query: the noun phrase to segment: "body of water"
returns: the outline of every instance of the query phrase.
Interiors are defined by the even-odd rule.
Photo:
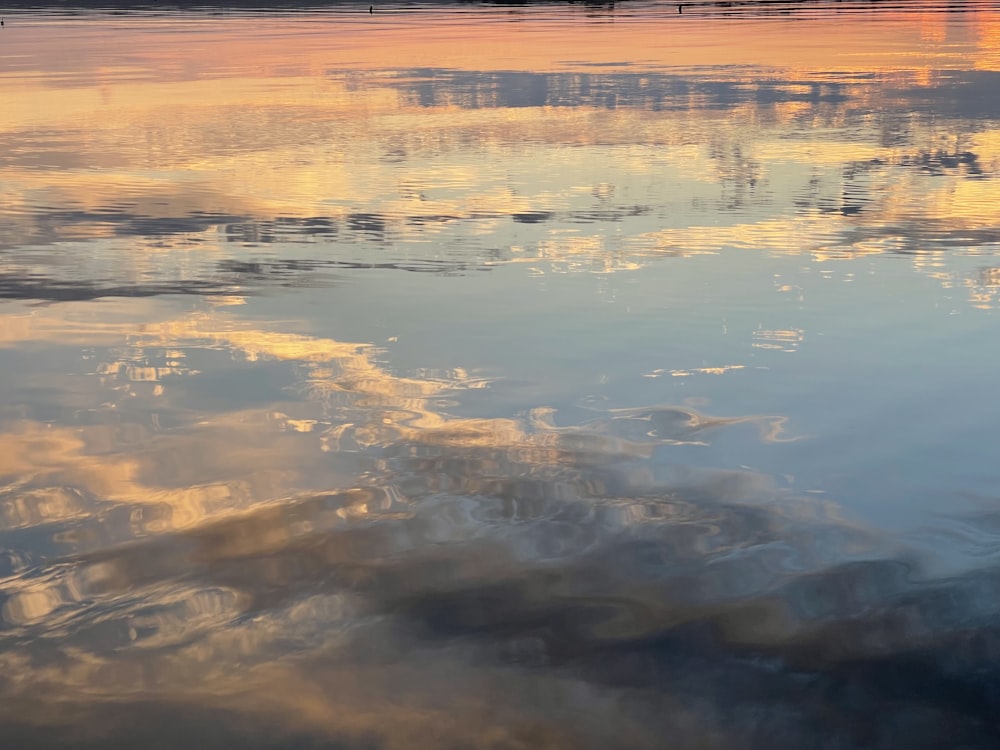
[[[640,1],[613,6],[345,5],[309,10],[8,11],[0,38],[0,743],[3,748],[652,748],[994,748],[1000,726],[1000,12],[991,3],[904,2],[678,6]]]

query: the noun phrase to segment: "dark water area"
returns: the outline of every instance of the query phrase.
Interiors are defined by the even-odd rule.
[[[707,3],[696,9],[641,0],[608,6],[451,4],[254,8],[6,10],[0,36],[0,642],[0,748],[546,748],[995,748],[1000,736],[1000,352],[1000,10],[988,3]]]

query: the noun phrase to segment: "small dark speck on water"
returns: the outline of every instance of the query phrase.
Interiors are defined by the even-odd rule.
[[[370,14],[373,14],[373,6],[370,6],[369,10]]]

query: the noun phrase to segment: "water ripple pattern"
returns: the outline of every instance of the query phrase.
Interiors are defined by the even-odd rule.
[[[592,749],[994,748],[1000,728],[1000,475],[996,468],[1000,311],[1000,15],[990,2],[619,2],[611,3],[306,5],[8,9],[0,33],[0,541],[0,746],[35,750],[154,748]]]

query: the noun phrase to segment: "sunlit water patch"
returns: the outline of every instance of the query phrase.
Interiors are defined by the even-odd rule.
[[[1000,285],[1000,126],[997,12],[983,4],[761,4],[469,7],[344,6],[299,12],[21,12],[5,16],[0,46],[0,502],[0,734],[11,747],[505,748],[994,747],[1000,713],[996,347]]]

